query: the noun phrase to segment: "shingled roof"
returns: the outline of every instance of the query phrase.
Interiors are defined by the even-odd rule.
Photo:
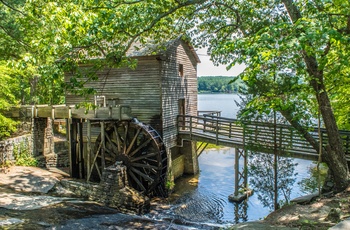
[[[201,62],[195,50],[192,45],[191,45],[180,37],[177,38],[164,43],[159,44],[155,44],[155,43],[150,41],[146,44],[142,43],[138,41],[134,42],[129,49],[126,54],[129,57],[152,56],[150,55],[165,55],[167,50],[172,46],[179,42],[187,46],[190,51],[194,57],[197,63]]]

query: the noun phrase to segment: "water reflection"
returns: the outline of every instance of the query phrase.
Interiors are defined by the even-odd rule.
[[[321,163],[318,168],[316,164],[312,166],[308,167],[308,171],[311,176],[303,179],[299,182],[298,183],[300,186],[302,191],[306,193],[313,193],[317,192],[321,189],[321,185],[323,185],[327,176],[328,168],[326,164],[325,163]]]
[[[234,204],[235,208],[235,212],[234,221],[235,224],[242,222],[246,222],[248,219],[248,212],[247,214],[248,208],[248,200],[244,200],[244,201],[240,203],[236,203]]]
[[[294,162],[292,158],[280,157],[277,158],[277,162],[274,161],[274,155],[270,154],[258,153],[250,152],[249,157],[249,164],[248,168],[249,180],[250,189],[253,189],[263,206],[269,208],[270,210],[274,210],[275,204],[279,207],[289,203],[293,185],[296,180],[297,173],[295,172],[295,168],[298,164]],[[277,165],[277,173],[275,172],[274,167],[275,162]],[[275,176],[277,176],[277,187],[275,185]],[[275,190],[277,189],[277,193]]]
[[[231,223],[235,223],[258,220],[263,218],[270,213],[270,208],[263,205],[259,199],[256,191],[248,200],[238,204],[232,203],[228,201],[228,196],[234,192],[234,148],[225,148],[216,150],[207,150],[203,152],[199,159],[200,170],[200,174],[195,177],[185,177],[181,178],[175,182],[175,191],[169,199],[171,204],[171,210],[167,213],[176,218],[183,219],[192,222],[221,223],[219,224]],[[305,194],[296,183],[303,179],[309,177],[308,168],[312,163],[311,161],[296,159],[292,159],[289,163],[284,165],[284,167],[289,167],[293,164],[297,173],[297,177],[292,176],[295,180],[294,186],[289,183],[284,183],[290,185],[290,191],[289,198],[291,199]],[[243,167],[243,161],[239,164]]]

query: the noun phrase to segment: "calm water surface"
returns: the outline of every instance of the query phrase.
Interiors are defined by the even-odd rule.
[[[170,198],[172,205],[172,214],[179,218],[194,222],[205,222],[222,224],[258,220],[263,218],[269,214],[271,210],[261,204],[256,194],[250,197],[247,202],[239,204],[232,203],[228,201],[228,196],[234,192],[234,148],[221,148],[223,149],[205,150],[199,158],[200,174],[195,177],[184,177],[176,181],[175,191]],[[234,101],[239,101],[239,96],[231,94],[200,94],[198,97],[198,110],[218,110],[222,111],[222,116],[226,117],[235,118],[238,109]],[[294,169],[298,174],[295,182],[292,188],[291,199],[295,198],[304,194],[299,187],[298,182],[305,178],[309,178],[308,168],[314,164],[310,161],[306,160],[294,159],[294,162],[299,164]]]

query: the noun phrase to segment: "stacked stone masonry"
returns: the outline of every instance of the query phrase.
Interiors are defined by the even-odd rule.
[[[14,164],[15,163],[15,159],[14,152],[17,151],[22,151],[18,148],[25,147],[29,149],[29,150],[32,149],[32,135],[28,134],[29,135],[25,135],[8,139],[3,141],[0,141],[0,165]]]
[[[67,179],[65,180],[61,180],[61,185],[65,188],[74,193],[77,197],[81,197],[86,199],[100,203],[109,207],[115,208],[122,212],[126,213],[130,213],[141,214],[148,212],[150,207],[150,201],[148,197],[141,194],[139,192],[128,186],[127,176],[126,171],[126,166],[119,164],[113,165],[107,168],[103,171],[102,178],[100,184],[88,183],[81,181],[71,180]]]
[[[33,121],[34,125],[30,125],[33,123],[27,121],[24,125],[32,127],[32,134],[27,134],[2,141],[0,141],[0,166],[4,166],[10,164],[16,164],[14,151],[24,151],[19,148],[26,148],[25,151],[29,151],[33,156],[37,159],[39,167],[44,167],[48,168],[53,167],[69,167],[69,157],[67,141],[65,140],[60,140],[55,143],[53,131],[52,119],[48,118],[34,118]]]

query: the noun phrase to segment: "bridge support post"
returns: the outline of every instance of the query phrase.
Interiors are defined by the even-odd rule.
[[[189,174],[196,174],[199,172],[199,168],[197,155],[196,150],[196,142],[194,141],[185,141],[184,139],[183,144],[183,146],[181,150],[181,151],[184,155],[185,160],[184,158],[185,163],[184,168],[184,173]]]
[[[247,184],[248,186],[248,177],[247,162],[248,164],[247,157],[248,157],[247,150],[243,149],[235,148],[235,180],[234,193],[232,194],[228,197],[229,201],[234,202],[241,202],[247,198],[252,194],[252,191],[248,189]],[[243,159],[243,167],[240,167],[240,160]]]

